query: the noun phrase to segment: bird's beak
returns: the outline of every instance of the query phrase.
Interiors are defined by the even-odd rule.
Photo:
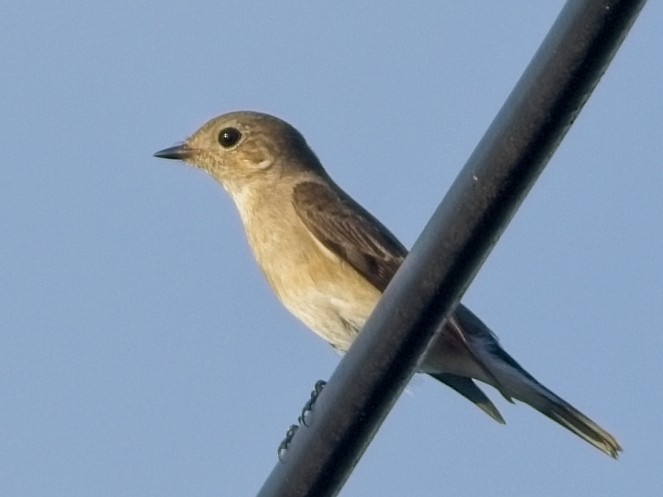
[[[154,153],[154,157],[166,159],[181,160],[185,160],[193,155],[193,150],[185,144],[182,144],[164,149]]]

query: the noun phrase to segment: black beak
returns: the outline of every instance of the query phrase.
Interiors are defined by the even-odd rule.
[[[167,148],[154,153],[154,157],[166,159],[181,160],[185,160],[191,156],[193,151],[185,144]]]

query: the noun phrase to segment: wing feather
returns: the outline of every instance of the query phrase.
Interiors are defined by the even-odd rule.
[[[304,224],[320,243],[351,266],[377,289],[383,292],[407,254],[405,247],[380,222],[343,192],[321,183],[313,181],[305,181],[295,186],[293,193],[293,204],[296,212]]]

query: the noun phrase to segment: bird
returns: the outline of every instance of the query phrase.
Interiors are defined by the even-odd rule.
[[[335,183],[299,131],[287,122],[271,115],[250,111],[237,111],[211,119],[181,144],[155,152],[154,157],[182,161],[208,173],[227,191],[239,212],[253,255],[276,296],[290,313],[342,354],[349,348],[408,252],[401,242],[378,220]],[[418,365],[418,372],[428,374],[466,398],[499,423],[506,423],[499,410],[474,381],[478,381],[494,387],[506,400],[524,402],[613,458],[623,450],[614,437],[577,409],[540,383],[503,349],[495,334],[470,310],[460,303],[431,341]]]

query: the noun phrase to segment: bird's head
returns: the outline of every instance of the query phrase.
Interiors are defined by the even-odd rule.
[[[182,144],[159,151],[154,154],[158,158],[181,160],[207,172],[223,185],[231,194],[235,194],[255,182],[262,184],[279,181],[285,176],[296,174],[324,174],[322,167],[302,136],[294,127],[284,121],[270,115],[254,112],[243,111],[230,113],[214,118],[206,123]]]

